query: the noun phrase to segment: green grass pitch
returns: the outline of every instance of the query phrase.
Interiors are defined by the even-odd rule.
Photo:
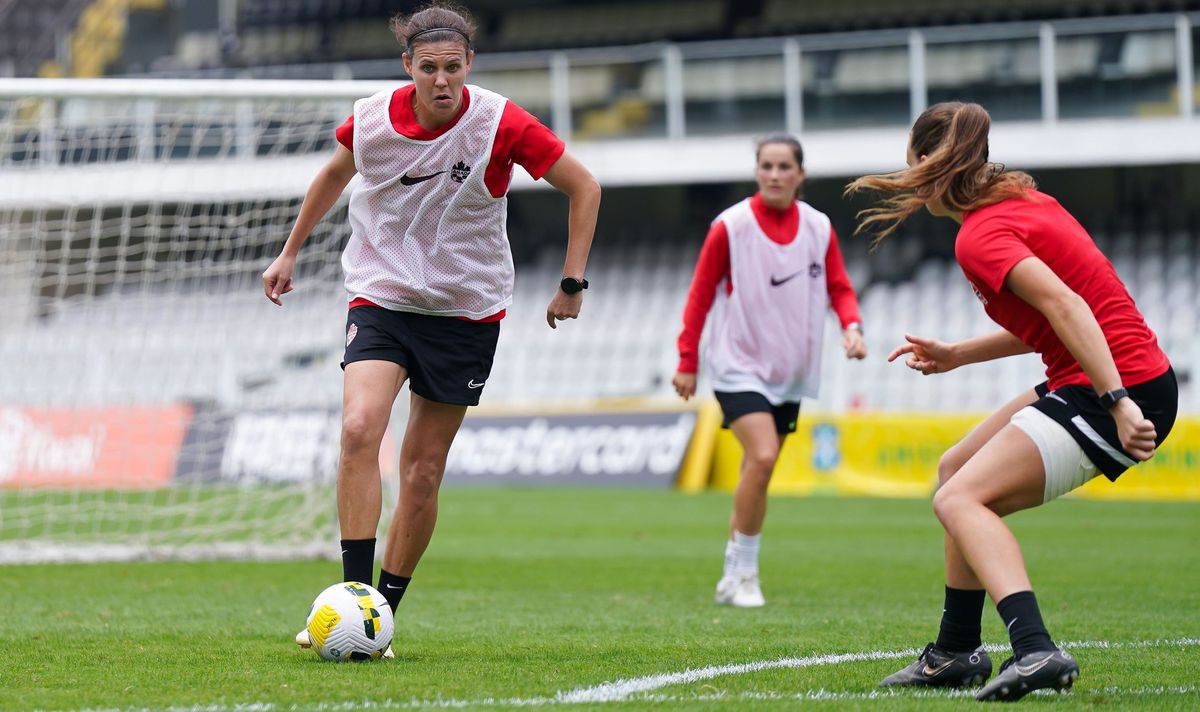
[[[935,637],[942,587],[940,530],[926,501],[773,498],[763,541],[762,574],[768,606],[759,610],[718,609],[710,599],[721,565],[730,501],[727,495],[641,491],[480,489],[444,491],[438,530],[397,617],[396,660],[356,664],[327,664],[292,643],[314,595],[341,576],[337,562],[235,562],[1,566],[0,709],[193,709],[197,710],[575,708],[626,710],[767,709],[958,709],[978,703],[950,692],[877,692],[877,681],[911,659],[902,653]],[[1050,633],[1078,656],[1083,674],[1072,694],[1037,694],[1020,703],[1038,709],[1200,709],[1200,504],[1061,501],[1009,519],[1020,539]],[[1002,626],[990,603],[984,614],[985,643],[1006,643]]]

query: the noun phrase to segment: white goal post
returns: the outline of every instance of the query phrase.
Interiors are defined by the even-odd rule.
[[[0,563],[166,557],[307,557],[337,554],[333,490],[339,433],[341,321],[345,310],[338,256],[348,232],[344,200],[310,238],[297,267],[298,290],[281,311],[260,295],[260,274],[282,245],[310,179],[334,148],[334,129],[352,111],[352,101],[396,82],[304,82],[0,80],[0,405]]]

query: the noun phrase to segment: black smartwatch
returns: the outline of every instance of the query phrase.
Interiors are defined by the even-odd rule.
[[[563,277],[560,283],[560,287],[565,294],[572,295],[588,288],[589,284],[586,279],[579,280],[572,277]]]
[[[1120,399],[1128,397],[1128,391],[1123,387],[1106,392],[1098,397],[1102,406],[1107,410],[1111,410],[1117,403]]]

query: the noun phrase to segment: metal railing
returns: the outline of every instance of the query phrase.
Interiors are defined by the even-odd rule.
[[[547,118],[557,132],[568,136],[573,128],[571,94],[573,70],[634,65],[658,65],[666,79],[661,97],[663,133],[671,138],[686,135],[688,93],[685,88],[688,63],[717,60],[776,59],[779,63],[780,128],[798,131],[805,127],[805,96],[827,91],[817,86],[805,87],[806,64],[830,55],[899,48],[906,52],[908,110],[905,118],[912,119],[929,101],[928,73],[931,52],[952,45],[974,43],[1009,44],[1027,41],[1036,44],[1040,118],[1048,122],[1058,119],[1061,52],[1055,52],[1060,41],[1103,41],[1107,52],[1112,49],[1114,38],[1155,36],[1152,41],[1173,43],[1174,65],[1171,86],[1179,115],[1192,116],[1195,112],[1195,41],[1200,12],[1070,19],[1042,22],[994,23],[926,28],[832,33],[737,40],[658,44],[539,52],[481,53],[475,59],[475,72],[482,76],[531,71],[542,75],[545,93],[550,96]],[[395,59],[234,69],[174,72],[176,76],[361,79],[396,78],[403,75],[399,57]]]
[[[793,132],[907,124],[930,103],[953,98],[984,102],[997,121],[1133,116],[1194,117],[1197,59],[1194,51],[1200,12],[977,25],[535,52],[480,54],[474,61],[472,81],[505,94],[546,121],[557,134],[579,140],[636,137],[678,138],[785,129]],[[397,82],[402,65],[396,60],[182,73],[187,77],[142,76],[96,80],[0,79],[0,164],[55,164],[83,154],[82,162],[289,154],[328,150],[331,126],[343,120],[353,99]],[[376,81],[312,81],[322,77]]]

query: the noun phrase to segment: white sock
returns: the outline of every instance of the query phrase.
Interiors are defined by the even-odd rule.
[[[735,530],[732,541],[730,542],[734,561],[731,573],[743,575],[748,574],[758,574],[758,554],[761,535],[747,535]]]
[[[723,575],[724,578],[731,578],[736,567],[736,557],[733,540],[726,540]]]

